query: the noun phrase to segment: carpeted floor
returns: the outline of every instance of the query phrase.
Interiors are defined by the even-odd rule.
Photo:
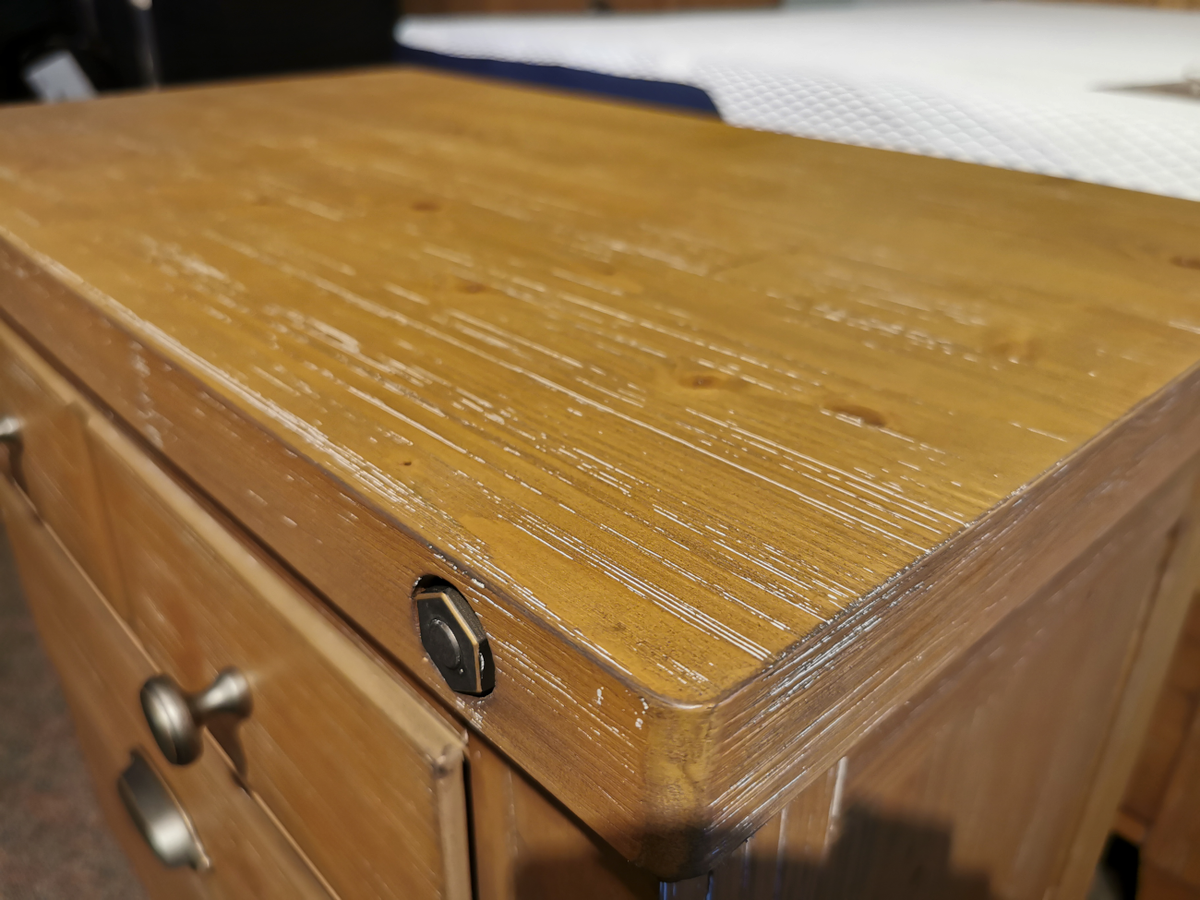
[[[18,586],[8,542],[0,530],[0,900],[144,900],[145,895],[101,818],[55,675],[40,646]]]

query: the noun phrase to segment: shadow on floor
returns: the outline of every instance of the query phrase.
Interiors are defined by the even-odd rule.
[[[738,873],[725,872],[708,887],[707,900],[738,900],[751,897],[775,900],[995,900],[985,874],[955,870],[950,861],[951,837],[946,830],[920,823],[897,820],[860,806],[848,810],[843,818],[840,834],[824,860],[795,857],[748,860]],[[586,883],[581,883],[578,861],[568,859],[533,860],[517,873],[517,898],[565,898],[592,900],[593,894]]]

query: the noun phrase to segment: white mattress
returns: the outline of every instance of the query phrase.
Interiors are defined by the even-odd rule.
[[[999,2],[960,2],[918,5],[801,7],[757,11],[573,16],[407,17],[397,27],[397,40],[404,45],[441,54],[561,66],[612,75],[690,84],[707,91],[725,121],[740,126],[985,164],[1200,200],[1200,98],[1112,88],[1200,80],[1200,12],[1090,5]]]

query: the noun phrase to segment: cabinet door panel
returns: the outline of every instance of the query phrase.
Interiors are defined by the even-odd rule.
[[[23,486],[34,507],[113,606],[124,614],[123,592],[111,548],[106,524],[84,434],[85,404],[79,394],[11,329],[0,323],[0,416],[9,419],[18,430],[8,452],[10,469]]]
[[[327,892],[257,800],[232,778],[214,741],[194,766],[172,768],[161,763],[141,711],[138,696],[141,683],[156,670],[132,634],[33,511],[27,501],[6,481],[0,478],[0,503],[25,593],[46,650],[58,672],[104,814],[151,895],[159,900],[330,900]],[[165,867],[152,854],[118,796],[117,778],[129,763],[131,750],[139,750],[151,763],[188,816],[210,863],[204,871]]]
[[[130,603],[133,628],[159,666],[190,692],[204,687],[225,667],[236,666],[249,678],[254,710],[223,742],[245,781],[257,792],[332,886],[342,897],[465,900],[471,895],[463,767],[465,735],[375,657],[217,511],[209,509],[106,421],[94,420],[89,433]],[[302,523],[296,527],[336,527],[335,523]],[[397,584],[397,591],[406,594],[412,585]]]

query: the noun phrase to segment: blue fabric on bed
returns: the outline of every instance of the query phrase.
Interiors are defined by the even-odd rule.
[[[402,64],[413,64],[481,76],[579,91],[605,96],[663,105],[717,115],[717,108],[707,93],[698,87],[674,83],[615,76],[551,65],[543,65],[488,59],[460,57],[396,45],[395,59]]]

